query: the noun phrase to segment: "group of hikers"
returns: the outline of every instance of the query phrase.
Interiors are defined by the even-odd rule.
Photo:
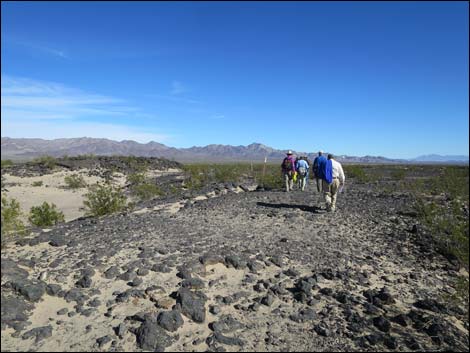
[[[329,154],[325,158],[323,151],[319,151],[313,162],[312,169],[314,178],[316,182],[316,187],[318,192],[323,194],[326,205],[326,210],[333,213],[336,209],[336,201],[338,192],[342,190],[345,181],[345,177],[343,169],[340,163],[334,159],[333,155]],[[309,177],[310,165],[308,158],[304,156],[297,158],[294,157],[293,152],[289,150],[281,165],[286,188],[286,192],[292,191],[294,187],[294,183],[297,183],[300,190],[304,191]]]

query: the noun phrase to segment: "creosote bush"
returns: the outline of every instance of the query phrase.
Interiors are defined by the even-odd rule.
[[[10,235],[20,235],[24,233],[25,228],[23,223],[20,218],[21,216],[21,209],[19,203],[14,199],[8,199],[2,195],[1,200],[1,239],[2,245],[6,237]]]
[[[155,184],[147,183],[141,183],[143,184],[138,184],[133,186],[131,190],[132,190],[132,194],[136,196],[141,200],[148,200],[153,198],[157,196],[161,196],[164,195],[163,191],[156,185]]]
[[[72,174],[72,175],[64,177],[64,181],[67,186],[67,188],[71,189],[75,189],[82,188],[86,187],[87,185],[83,177],[84,176],[82,176],[78,174]]]
[[[57,159],[51,156],[42,156],[37,158],[36,158],[30,163],[41,165],[49,169],[54,169],[57,165]]]
[[[127,181],[130,185],[130,190],[132,195],[137,197],[141,200],[148,200],[153,198],[157,196],[162,196],[164,194],[160,187],[148,180],[143,173],[134,173],[127,176]]]
[[[44,201],[43,204],[39,206],[32,206],[30,212],[29,217],[29,221],[34,225],[39,227],[48,226],[52,226],[64,221],[64,213],[57,209],[56,205],[53,203],[50,204]]]
[[[43,181],[36,181],[32,183],[32,186],[35,187],[39,187],[43,185]]]
[[[13,165],[13,162],[11,160],[7,159],[8,160],[1,160],[1,169],[7,168]]]
[[[280,164],[269,164],[257,163],[211,164],[200,164],[190,164],[184,165],[183,169],[185,176],[184,186],[189,189],[199,189],[211,183],[239,183],[249,179],[257,181],[260,185],[270,189],[282,189],[282,176],[280,170]]]
[[[84,204],[87,209],[87,215],[97,216],[101,216],[125,210],[127,199],[121,188],[114,187],[110,184],[102,183],[93,185],[88,188],[88,192],[85,196]]]

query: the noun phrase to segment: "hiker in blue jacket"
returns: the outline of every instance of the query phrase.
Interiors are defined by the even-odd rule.
[[[323,155],[323,151],[319,150],[318,155],[314,160],[312,170],[313,168],[314,177],[316,180],[317,191],[320,192],[318,193],[322,192],[322,180],[324,177],[324,165],[327,161],[326,157],[324,156]]]
[[[322,188],[323,194],[324,199],[327,205],[327,210],[330,211],[328,206],[330,202],[331,197],[330,186],[333,181],[333,169],[332,160],[326,158],[319,161],[318,168],[319,174],[321,177]]]

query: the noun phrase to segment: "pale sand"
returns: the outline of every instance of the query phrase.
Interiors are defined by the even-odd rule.
[[[41,205],[44,201],[55,204],[59,210],[63,211],[66,222],[81,217],[86,213],[83,207],[84,195],[88,192],[87,188],[82,188],[73,190],[67,189],[64,180],[65,176],[76,174],[80,174],[85,180],[88,185],[96,184],[105,180],[95,176],[88,176],[88,170],[84,169],[77,172],[65,171],[59,171],[54,173],[41,176],[27,177],[20,177],[4,174],[7,186],[7,192],[2,192],[2,195],[16,199],[20,204],[21,209],[23,213],[22,220],[27,221],[27,215],[32,207]],[[124,186],[126,181],[125,175],[121,173],[115,173],[114,185],[119,186]],[[33,182],[43,181],[42,186],[33,186]],[[11,183],[15,185],[8,185]]]

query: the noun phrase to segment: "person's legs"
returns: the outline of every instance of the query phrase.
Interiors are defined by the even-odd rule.
[[[289,179],[289,174],[286,172],[284,172],[284,178],[286,190],[286,192],[289,192],[289,184],[290,186]]]
[[[333,211],[334,212],[336,208],[336,204],[337,196],[340,184],[339,180],[334,178],[330,188],[331,192],[331,211]]]
[[[304,191],[305,189],[306,181],[306,177],[304,176],[305,177],[301,177],[300,181],[301,185],[300,184],[301,188],[301,191]]]
[[[322,181],[323,183],[322,179],[318,178],[315,178],[316,180],[317,191],[320,193],[322,192]]]
[[[322,180],[322,189],[324,197],[324,200],[326,204],[326,208],[329,212],[330,209],[331,203],[331,196],[329,184],[324,180]]]

